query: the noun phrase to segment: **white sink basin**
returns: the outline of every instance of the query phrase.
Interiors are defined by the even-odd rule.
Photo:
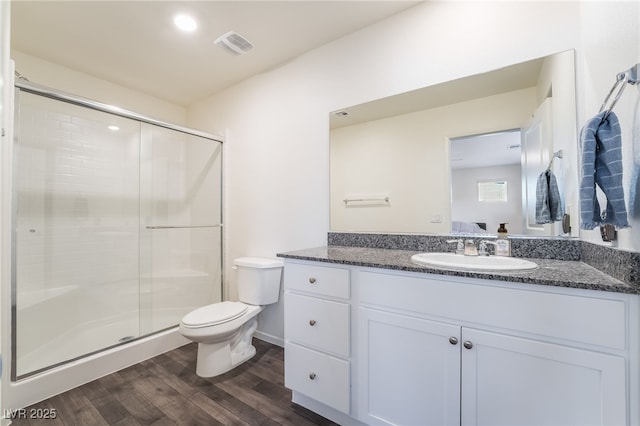
[[[422,253],[411,256],[412,262],[425,266],[447,267],[480,270],[500,270],[500,271],[533,269],[538,266],[536,263],[519,258],[492,256],[468,256],[451,253],[446,253],[435,252],[431,253]]]

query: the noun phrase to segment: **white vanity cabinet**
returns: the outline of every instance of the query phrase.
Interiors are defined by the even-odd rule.
[[[340,265],[336,268],[320,263],[287,261],[285,265],[285,385],[306,397],[296,402],[342,424],[429,425],[628,425],[640,422],[638,398],[640,394],[638,319],[638,295],[524,284]],[[336,363],[327,367],[335,377],[330,377],[329,394],[306,376],[315,371],[314,357]],[[328,337],[307,324],[312,317],[321,318],[321,312],[330,313],[332,330]],[[346,285],[306,288],[310,278],[320,277],[322,273],[330,274],[334,283],[341,280]]]
[[[357,418],[366,424],[423,425],[621,425],[628,424],[627,381],[627,358],[628,307],[624,296],[599,298],[592,292],[570,295],[554,289],[537,286],[514,288],[481,283],[476,280],[462,280],[360,271],[356,280],[359,297],[357,359]]]
[[[285,386],[342,413],[350,414],[350,346],[351,342],[350,327],[350,269],[327,266],[304,265],[287,263],[284,274],[285,298]]]

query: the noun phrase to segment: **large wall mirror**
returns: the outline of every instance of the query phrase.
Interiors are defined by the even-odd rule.
[[[578,236],[578,160],[574,51],[566,51],[488,72],[345,108],[330,113],[330,175],[331,231],[446,234],[453,233],[482,233],[495,234],[499,223],[506,223],[511,234],[545,236]],[[539,176],[550,169],[557,180],[565,222],[541,223],[536,211],[536,184]]]

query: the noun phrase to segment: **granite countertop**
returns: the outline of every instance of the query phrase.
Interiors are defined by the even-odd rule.
[[[440,268],[417,265],[410,260],[411,256],[420,252],[407,250],[355,247],[335,246],[334,245],[282,253],[278,253],[279,257],[295,259],[349,265],[434,274],[513,282],[545,285],[634,294],[640,294],[640,288],[618,280],[581,261],[572,261],[548,259],[526,258],[538,264],[538,268],[532,270],[514,271],[478,271],[447,268]]]

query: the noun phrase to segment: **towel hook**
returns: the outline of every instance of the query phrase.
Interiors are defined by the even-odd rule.
[[[629,69],[616,75],[616,81],[606,97],[599,111],[600,114],[604,110],[613,93],[617,90],[616,94],[614,98],[603,117],[602,121],[607,120],[617,102],[621,96],[627,84],[635,85],[639,83],[638,75],[640,72],[640,64],[636,64]]]
[[[627,83],[630,77],[630,71],[626,71],[626,72],[618,74],[616,81],[606,97],[603,103],[600,108],[599,113],[605,110],[606,105],[614,92],[617,89],[616,95],[611,103],[601,121],[606,121],[613,109],[615,105],[621,96]]]
[[[624,72],[628,74],[628,79],[627,83],[633,85],[637,85],[640,81],[638,78],[638,74],[640,74],[640,63],[639,63],[630,68],[630,69]],[[623,73],[619,73],[621,74],[618,74],[618,79],[621,79]]]
[[[551,170],[555,158],[563,159],[563,150],[559,150],[555,152],[554,152],[548,165],[547,170]]]

